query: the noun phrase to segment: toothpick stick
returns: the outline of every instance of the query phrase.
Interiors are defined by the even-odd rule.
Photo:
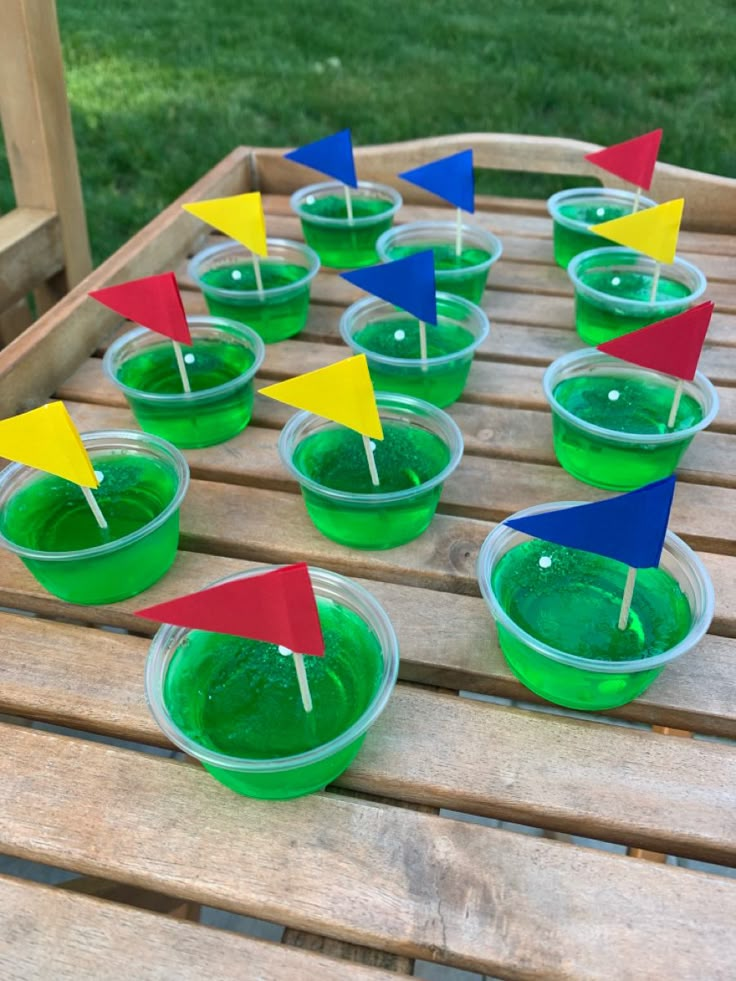
[[[102,530],[106,530],[108,528],[108,524],[90,488],[85,486],[80,485],[83,494],[93,514],[98,525]]]
[[[675,423],[676,418],[680,402],[684,388],[684,383],[683,379],[678,379],[674,394],[673,399],[667,423],[668,429],[672,429]]]
[[[252,254],[253,267],[259,299],[263,300],[264,289],[259,256],[255,253]]]
[[[637,212],[639,208],[640,204],[641,188],[637,186],[635,193],[632,209],[632,214]]]
[[[191,392],[191,388],[182,352],[180,343],[176,341],[172,341],[173,346],[178,368],[184,391],[184,392],[189,393]]]
[[[637,569],[633,567],[629,567],[623,595],[618,624],[618,629],[623,631],[627,627],[632,598],[635,584]]]
[[[660,264],[655,262],[655,267],[649,299],[650,304],[656,301],[660,275]]]
[[[462,253],[462,240],[463,236],[462,229],[462,223],[463,217],[461,208],[457,208],[456,213],[456,223],[455,246],[455,253],[456,257],[460,257]]]
[[[353,206],[350,186],[346,184],[344,186],[344,193],[347,212],[348,223],[352,225],[354,220],[353,213]]]
[[[363,434],[362,438],[371,478],[372,483],[374,487],[378,487],[380,483],[374,457],[374,450],[373,445],[369,437]]]
[[[304,663],[304,657],[301,653],[293,652],[293,660],[299,685],[300,693],[304,710],[308,713],[312,711],[313,705]]]
[[[427,357],[428,357],[427,344],[426,326],[423,321],[419,321],[420,358],[422,359],[421,371],[425,372],[428,370]]]

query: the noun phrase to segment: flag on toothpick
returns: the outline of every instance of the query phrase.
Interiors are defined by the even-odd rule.
[[[134,615],[178,626],[247,638],[283,646],[294,652],[315,656],[324,656],[324,642],[315,599],[307,565],[300,563],[275,569],[259,574],[216,584],[200,591],[136,611]]]
[[[192,344],[191,337],[184,308],[174,272],[168,272],[146,277],[90,292],[90,296],[125,318],[187,346]]]
[[[358,187],[354,162],[353,149],[350,129],[346,129],[298,148],[285,154],[286,158],[323,173],[354,188]]]
[[[182,205],[185,210],[211,225],[229,237],[234,239],[258,256],[268,256],[265,222],[261,193],[257,191]]]
[[[259,393],[296,408],[308,411],[345,426],[366,437],[383,440],[383,432],[365,354],[360,354],[340,361],[332,365],[306,373],[262,389]]]
[[[427,250],[389,262],[340,274],[342,278],[364,290],[414,315],[422,322],[437,324],[436,283],[434,261],[432,250]]]
[[[665,538],[675,487],[675,477],[671,476],[628,493],[597,502],[553,510],[523,517],[507,519],[504,523],[515,529],[531,536],[566,547],[588,551],[620,561],[635,569],[658,566]]]
[[[99,483],[90,459],[79,434],[64,404],[57,401],[19,415],[0,421],[0,455],[15,462],[44,471],[88,488],[97,488]]]
[[[474,213],[474,188],[473,155],[472,149],[468,149],[401,173],[399,177],[440,197],[462,210]]]
[[[618,244],[643,253],[658,262],[669,264],[674,261],[684,203],[684,199],[675,199],[655,207],[591,226],[590,231],[609,239]]]
[[[630,363],[655,370],[685,380],[693,380],[714,308],[714,302],[706,301],[684,312],[657,322],[599,345],[598,350]]]
[[[641,189],[649,190],[652,180],[663,132],[661,128],[637,137],[585,155],[586,160]]]

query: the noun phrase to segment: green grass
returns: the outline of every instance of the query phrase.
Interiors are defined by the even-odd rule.
[[[662,160],[736,177],[736,76],[733,71],[736,29],[732,0],[602,0],[586,5],[565,0],[496,0],[471,4],[465,0],[335,0],[331,3],[299,0],[58,0],[64,55],[91,236],[97,262],[115,248],[237,144],[294,145],[351,125],[356,145],[467,131],[499,131],[564,135],[608,144],[661,125],[665,129]],[[487,174],[482,189],[506,193],[529,189],[515,178]],[[8,180],[0,183],[0,209],[12,202]],[[546,194],[550,184],[535,183],[533,190]]]

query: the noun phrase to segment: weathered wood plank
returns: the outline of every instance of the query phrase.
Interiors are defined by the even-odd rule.
[[[44,209],[17,208],[0,217],[0,309],[5,310],[41,283],[57,274],[64,266],[59,218],[55,213]]]
[[[52,977],[57,981],[111,981],[124,975],[140,981],[200,981],[204,976],[224,981],[241,981],[258,976],[259,981],[312,981],[316,976],[331,981],[345,981],[345,965],[334,959],[171,918],[96,899],[2,876],[0,880],[0,973],[5,981],[24,981]],[[368,981],[391,981],[395,974],[351,965],[351,976]]]

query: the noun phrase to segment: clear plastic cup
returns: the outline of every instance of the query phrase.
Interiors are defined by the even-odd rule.
[[[237,321],[253,329],[265,343],[273,343],[295,335],[304,327],[308,315],[311,283],[320,268],[319,258],[312,249],[301,243],[278,238],[267,238],[268,255],[259,259],[263,291],[258,289],[252,253],[241,244],[233,240],[206,248],[191,259],[188,266],[188,275],[203,293],[211,315]]]
[[[192,348],[181,348],[192,388],[190,393],[184,392],[171,341],[145,328],[136,328],[116,339],[104,355],[103,366],[108,377],[124,394],[139,425],[147,432],[161,436],[180,448],[206,447],[231,439],[247,426],[251,418],[254,395],[253,379],[264,358],[265,350],[260,337],[250,328],[230,320],[215,317],[193,316],[187,318],[193,342]]]
[[[525,686],[539,696],[561,706],[579,710],[600,711],[627,703],[642,693],[671,661],[692,649],[706,633],[714,613],[714,592],[708,573],[696,554],[675,533],[667,532],[659,568],[671,576],[683,594],[690,612],[690,627],[680,641],[659,653],[629,660],[608,660],[585,657],[546,643],[523,628],[510,617],[494,585],[494,574],[501,559],[529,540],[528,536],[500,523],[485,540],[478,559],[478,578],[480,587],[497,627],[500,645],[510,669]],[[555,509],[575,506],[578,502],[560,502],[531,507],[515,514],[517,518]],[[615,567],[622,594],[628,567],[612,560],[602,559],[610,567]],[[644,570],[639,571],[632,604],[632,618],[636,612],[638,583]],[[551,611],[546,608],[540,614],[540,634]],[[563,606],[568,602],[561,584],[558,602]],[[610,623],[611,633],[618,631],[615,610]],[[577,556],[586,557],[588,553],[578,552]]]
[[[420,358],[419,323],[415,317],[375,297],[366,297],[347,308],[340,321],[340,331],[344,341],[356,353],[365,353],[374,389],[405,394],[424,399],[439,407],[447,406],[459,398],[464,388],[476,349],[486,338],[489,332],[488,318],[479,306],[460,297],[440,292],[437,296],[438,324],[426,326],[428,358]]]
[[[463,440],[457,425],[446,413],[427,402],[403,395],[378,392],[376,398],[384,433],[384,441],[374,441],[376,470],[384,488],[400,485],[401,489],[388,490],[372,487],[362,439],[357,433],[308,412],[301,412],[291,418],[280,434],[278,448],[282,463],[299,483],[308,514],[317,529],[328,538],[350,547],[366,549],[389,549],[410,541],[427,530],[435,513],[444,482],[454,471],[462,458]]]
[[[686,310],[697,302],[707,287],[706,278],[696,266],[678,257],[672,264],[660,264],[656,300],[650,301],[649,297],[657,266],[654,260],[635,251],[619,247],[606,247],[581,253],[570,262],[567,271],[574,287],[576,328],[583,341],[594,346]]]
[[[145,690],[151,713],[166,736],[178,747],[201,762],[214,778],[239,794],[266,799],[290,798],[318,791],[336,779],[352,763],[370,727],[385,708],[398,675],[399,651],[397,639],[387,614],[373,596],[359,584],[325,569],[309,568],[326,642],[325,658],[303,657],[315,707],[308,717],[301,706],[291,657],[283,658],[272,645],[261,644],[254,674],[235,675],[243,689],[243,700],[231,698],[227,706],[228,717],[222,717],[211,666],[202,673],[199,651],[205,648],[221,659],[220,692],[228,695],[227,659],[235,644],[240,649],[235,658],[243,656],[241,640],[165,624],[153,638],[145,669]],[[313,747],[283,756],[273,748],[285,746],[284,729],[301,725]],[[220,743],[245,733],[257,752],[249,756],[222,750]],[[352,702],[352,713],[334,715],[340,687],[345,687]],[[261,567],[222,580],[231,581],[262,573],[273,567]],[[250,677],[257,677],[258,695],[246,689]],[[330,739],[314,744],[323,731],[333,731]],[[310,732],[309,725],[330,727]],[[197,719],[183,728],[183,721]],[[179,650],[181,660],[172,661]]]
[[[548,211],[553,220],[553,244],[555,261],[564,269],[578,253],[608,245],[609,240],[590,231],[590,226],[619,218],[632,213],[635,196],[634,192],[594,186],[564,190],[552,195],[547,202]],[[656,206],[656,202],[640,195],[639,210]]]
[[[85,433],[82,438],[101,483],[93,493],[110,527],[107,532],[99,528],[78,485],[17,463],[0,471],[0,544],[18,555],[39,583],[54,595],[72,604],[109,604],[137,595],[162,577],[175,560],[179,536],[179,509],[189,484],[189,469],[183,456],[174,446],[155,436],[137,432],[111,431]]]
[[[386,231],[375,244],[381,261],[392,261],[431,249],[434,255],[436,284],[437,290],[456,295],[477,304],[481,301],[491,267],[502,255],[502,243],[494,234],[476,226],[462,224],[462,249],[459,257],[456,252],[457,224],[450,221],[422,221],[401,225]]]
[[[315,251],[324,265],[331,268],[351,269],[374,264],[379,261],[376,246],[377,239],[390,227],[402,201],[400,194],[391,186],[359,180],[358,187],[349,189],[353,212],[352,222],[348,219],[344,185],[339,182],[318,183],[304,187],[292,195],[290,201],[291,207],[300,219],[305,240]]]
[[[544,393],[552,411],[554,451],[561,466],[576,478],[594,486],[617,491],[631,490],[671,475],[696,433],[708,427],[717,414],[719,403],[716,391],[706,376],[698,371],[693,382],[685,382],[675,425],[682,419],[680,428],[666,429],[677,381],[672,377],[620,361],[594,349],[585,348],[562,356],[550,365],[543,378]],[[661,419],[661,431],[637,432],[613,428],[614,422],[631,410],[631,418]],[[609,426],[576,415],[568,406],[581,404],[605,421],[605,413],[610,420]]]

